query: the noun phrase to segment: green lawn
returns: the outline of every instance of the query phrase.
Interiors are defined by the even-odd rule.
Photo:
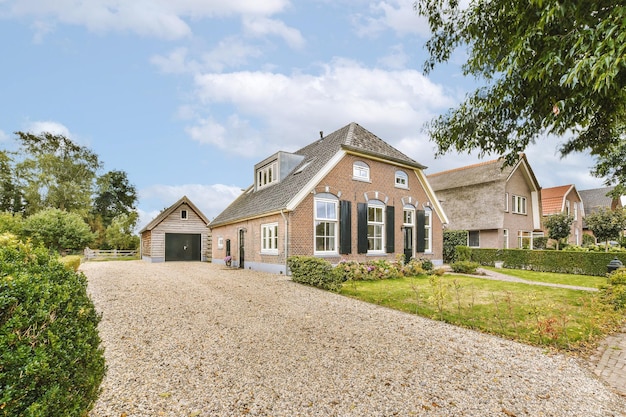
[[[599,338],[616,329],[623,321],[623,316],[599,302],[599,293],[583,291],[490,280],[451,274],[440,276],[424,276],[374,281],[352,281],[344,283],[341,294],[376,304],[478,330],[535,345],[548,346],[571,351],[584,349],[593,345]]]
[[[545,272],[537,272],[533,271],[499,268],[480,266],[482,268],[531,281],[535,281],[560,284],[597,288],[602,284],[606,284],[607,278],[603,277],[584,275],[564,274]]]

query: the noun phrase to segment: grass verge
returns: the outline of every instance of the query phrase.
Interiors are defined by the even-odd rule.
[[[565,351],[584,352],[595,346],[599,339],[618,329],[624,321],[624,315],[599,301],[599,293],[483,279],[451,274],[440,276],[423,276],[373,281],[351,281],[344,283],[341,294],[372,303],[496,335],[534,345],[550,347]]]
[[[530,281],[535,281],[549,283],[570,285],[594,288],[598,288],[603,284],[607,284],[607,278],[605,277],[570,274],[565,274],[546,272],[540,272],[523,270],[500,268],[481,266],[482,268],[503,274],[512,276]]]

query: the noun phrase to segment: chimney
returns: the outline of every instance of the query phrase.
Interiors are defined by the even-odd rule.
[[[323,131],[318,132],[320,133],[320,139],[323,139]]]

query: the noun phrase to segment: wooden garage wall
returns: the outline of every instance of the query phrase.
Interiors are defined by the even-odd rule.
[[[165,233],[201,234],[202,260],[210,260],[211,256],[210,245],[210,231],[202,219],[186,204],[182,204],[153,229],[151,235],[151,249],[150,253],[152,258],[165,258]],[[181,210],[187,210],[187,219],[181,219]]]

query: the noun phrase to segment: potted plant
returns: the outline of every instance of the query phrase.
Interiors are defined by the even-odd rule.
[[[230,267],[232,262],[232,257],[229,255],[224,258],[224,262],[227,267]]]

